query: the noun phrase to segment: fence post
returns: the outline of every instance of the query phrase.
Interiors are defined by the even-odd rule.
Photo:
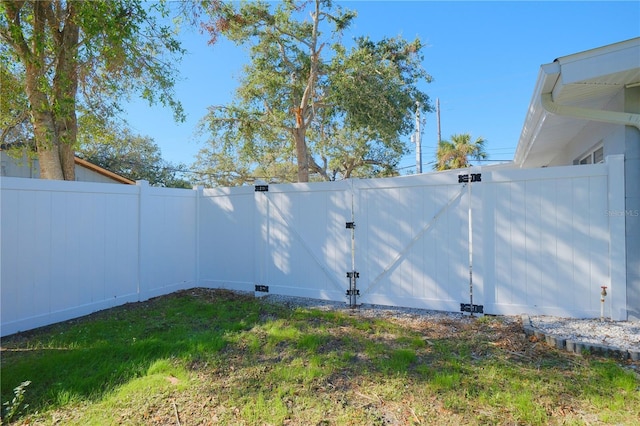
[[[626,264],[625,191],[624,155],[612,155],[606,157],[608,177],[608,210],[602,213],[608,215],[609,233],[610,238],[609,245],[609,269],[610,281],[609,286],[612,320],[627,320],[627,285]]]
[[[270,227],[271,221],[270,215],[271,211],[270,205],[267,196],[264,192],[268,192],[268,183],[261,181],[256,181],[254,186],[253,209],[253,215],[254,245],[253,249],[254,257],[253,274],[254,296],[259,297],[268,295],[268,287],[270,283],[269,276],[269,262],[266,260],[269,258],[271,231]]]
[[[484,211],[485,207],[485,197],[488,174],[483,170],[482,166],[477,166],[477,175],[481,177],[480,183],[473,186],[473,194],[470,202],[472,201],[473,220],[472,224],[473,252],[473,285],[474,303],[484,307],[483,313],[486,313],[485,283],[486,265],[485,257],[486,253],[484,249],[486,236]]]
[[[147,197],[148,197],[149,182],[145,180],[139,180],[135,182],[139,189],[138,200],[138,272],[137,295],[138,301],[144,300],[141,297],[142,292],[146,289],[149,273],[148,275],[147,268],[149,267],[149,263],[147,259],[147,255],[152,248],[148,248],[149,241],[147,227],[148,219],[149,215],[147,211],[148,207]]]
[[[194,287],[200,287],[200,249],[201,227],[201,202],[203,195],[203,191],[204,187],[200,185],[196,185],[192,187],[195,192],[196,201],[195,199],[195,217],[196,215],[195,222],[195,262],[194,269],[195,267],[194,280],[195,278]]]

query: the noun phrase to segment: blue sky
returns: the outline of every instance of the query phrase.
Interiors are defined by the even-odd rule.
[[[489,158],[495,160],[512,160],[541,64],[551,63],[556,58],[640,36],[640,1],[604,2],[587,1],[547,2],[499,1],[495,2],[429,1],[350,1],[337,3],[359,13],[344,41],[362,35],[369,35],[373,40],[400,35],[409,40],[419,37],[427,46],[424,50],[424,67],[433,78],[433,82],[420,86],[431,97],[433,104],[440,99],[441,138],[447,139],[454,133],[470,133],[474,138],[480,136],[486,139]],[[128,105],[126,118],[134,132],[152,137],[161,149],[164,160],[190,165],[205,141],[194,133],[198,122],[205,114],[209,105],[225,105],[231,101],[244,65],[249,62],[246,49],[222,40],[214,46],[208,45],[206,37],[191,29],[180,36],[189,52],[180,64],[181,74],[175,92],[185,108],[187,122],[175,123],[169,110],[160,106],[150,106],[142,101],[135,101]],[[422,138],[423,170],[428,171],[434,158],[437,141],[436,113],[426,115]],[[403,174],[415,171],[415,147],[411,146],[412,150],[400,164]]]

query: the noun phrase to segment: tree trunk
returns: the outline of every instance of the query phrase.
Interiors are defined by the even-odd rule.
[[[77,138],[76,100],[78,83],[77,47],[79,38],[79,28],[75,22],[76,10],[73,2],[68,2],[67,7],[67,14],[62,32],[59,39],[60,45],[55,76],[53,80],[54,107],[55,125],[60,151],[60,161],[65,180],[75,180],[75,156],[74,149]]]
[[[37,83],[39,79],[37,67],[28,66],[26,70],[26,92],[29,100],[31,120],[33,125],[41,179],[64,180],[64,175],[61,164],[58,139],[55,130],[55,124],[52,115],[48,110],[48,100],[46,95],[37,88]]]
[[[68,180],[75,180],[74,148],[77,135],[76,100],[77,88],[77,52],[79,36],[79,28],[75,22],[75,2],[67,2],[65,10],[55,8],[51,2],[36,0],[33,4],[33,27],[30,41],[26,39],[22,29],[16,27],[11,34],[11,40],[25,67],[25,90],[30,106],[30,113],[39,160],[40,174],[41,179]],[[47,75],[50,70],[46,50],[49,41],[57,54],[54,77],[51,81]],[[19,22],[19,16],[23,3],[7,4],[6,12],[11,22]],[[48,41],[46,36],[49,31],[52,35],[52,39]]]
[[[298,171],[297,175],[298,179],[298,182],[309,182],[309,161],[305,135],[305,129],[299,127],[294,129],[293,128],[293,133],[296,150],[297,160],[297,167]]]

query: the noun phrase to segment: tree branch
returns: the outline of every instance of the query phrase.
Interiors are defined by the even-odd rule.
[[[5,42],[10,45],[26,60],[30,60],[32,53],[24,36],[21,25],[20,13],[24,5],[25,1],[14,1],[5,3],[8,28],[1,28],[0,35]]]

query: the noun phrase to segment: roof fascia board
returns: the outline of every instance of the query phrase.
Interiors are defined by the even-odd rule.
[[[85,168],[124,184],[128,184],[132,185],[135,184],[135,181],[129,179],[105,169],[92,163],[78,157],[75,157],[74,160],[77,165]]]
[[[594,49],[558,58],[555,62],[559,63],[561,69],[562,81],[562,85],[566,85],[591,79],[606,75],[622,72],[636,68],[640,62],[640,37]]]

